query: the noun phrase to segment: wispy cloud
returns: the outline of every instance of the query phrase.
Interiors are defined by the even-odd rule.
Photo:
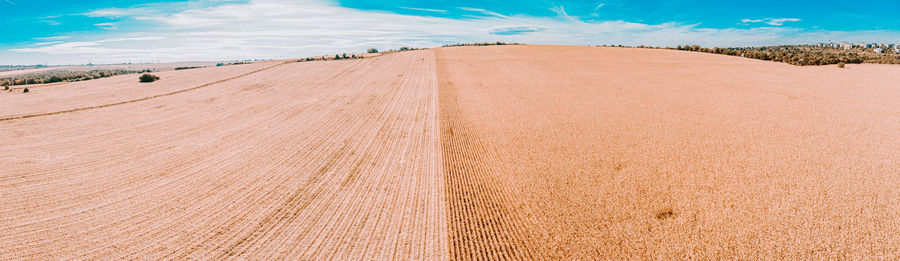
[[[132,55],[142,53],[148,53],[149,49],[144,49],[122,46],[103,46],[103,44],[108,44],[124,42],[149,41],[163,40],[163,37],[125,37],[121,38],[112,38],[94,41],[86,41],[68,42],[56,41],[33,44],[33,46],[40,46],[42,47],[12,49],[9,51],[24,53],[38,53],[64,55],[79,54],[84,54],[89,55],[106,53],[114,57],[122,55]]]
[[[448,10],[436,9],[423,8],[405,7],[400,7],[398,8],[409,10],[422,11],[431,12],[444,13],[448,12]]]
[[[67,36],[53,36],[51,37],[44,37],[34,38],[34,40],[43,41],[55,41],[68,39],[71,37]]]
[[[758,23],[762,23],[774,26],[780,26],[787,22],[797,22],[801,21],[801,19],[795,18],[764,18],[760,19],[741,19],[742,24]]]
[[[500,35],[518,35],[537,32],[545,30],[546,28],[540,26],[526,25],[519,25],[521,26],[513,25],[507,26],[499,26],[487,29],[486,31],[491,34]]]
[[[108,22],[106,23],[100,23],[94,24],[94,26],[107,30],[113,30],[118,29],[118,28],[115,23]]]
[[[42,46],[54,44],[62,43],[62,41],[53,41],[49,42],[42,42],[31,44],[33,46]]]
[[[5,2],[12,5],[16,5],[16,3],[10,0],[5,0]]]
[[[557,14],[559,17],[572,22],[581,22],[579,18],[577,17],[572,16],[568,14],[563,6],[557,6],[550,9],[550,10]]]
[[[478,14],[465,19],[374,12],[342,7],[330,0],[252,0],[211,6],[173,10],[164,6],[98,10],[84,14],[105,17],[116,16],[119,25],[127,21],[143,23],[153,31],[127,34],[116,30],[80,41],[50,43],[13,49],[9,52],[28,54],[26,58],[40,62],[57,58],[59,63],[82,63],[88,60],[96,62],[119,62],[138,59],[172,61],[195,60],[221,60],[263,58],[291,58],[358,51],[363,51],[369,48],[388,49],[400,46],[429,47],[448,43],[497,41],[518,42],[534,44],[610,44],[671,46],[687,44],[698,44],[706,46],[746,46],[813,42],[831,39],[848,39],[848,34],[832,31],[815,34],[790,26],[716,29],[675,22],[652,24],[623,21],[586,21],[568,14],[562,6],[556,9],[557,17],[536,17],[524,15],[505,15],[485,9],[463,7],[458,9]],[[867,32],[867,39],[900,38],[896,32],[879,32]],[[771,19],[758,22],[784,23],[792,21]],[[41,40],[47,42],[67,40],[61,38]],[[609,1],[608,7],[618,7],[614,1]],[[864,33],[855,32],[856,37]],[[20,63],[34,63],[29,60]]]
[[[510,17],[496,12],[484,9],[479,8],[463,7],[457,7],[461,10],[481,13],[485,15],[497,17],[502,18],[508,18]]]
[[[140,9],[136,8],[131,9],[113,8],[107,8],[105,9],[94,10],[84,14],[85,16],[92,17],[106,17],[113,18],[132,15],[137,14]]]

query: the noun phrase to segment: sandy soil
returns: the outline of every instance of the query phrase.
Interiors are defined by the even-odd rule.
[[[38,87],[27,93],[0,93],[0,256],[0,260],[17,259],[399,259],[827,259],[900,258],[900,105],[900,66],[848,64],[848,68],[795,66],[726,56],[665,50],[548,46],[448,47],[390,54],[361,60],[291,63],[271,62],[159,73],[161,81],[143,85],[132,75]]]
[[[820,259],[876,257],[891,259],[900,258],[900,147],[900,66],[855,65],[843,70],[833,67],[801,67],[716,55],[660,50],[574,47],[508,46],[475,48],[443,48],[437,50],[443,144],[451,221],[451,239],[454,257],[479,259],[490,256],[558,258],[667,259],[673,258]]]
[[[203,88],[120,105],[28,118],[0,121],[0,130],[6,138],[0,140],[0,197],[0,259],[83,259],[140,257],[150,259],[220,259],[224,257],[263,259],[286,257],[306,259],[441,259],[448,255],[446,215],[441,166],[435,164],[439,154],[435,73],[433,52],[423,51],[352,61],[285,64]],[[142,95],[161,95],[188,85],[214,81],[200,69],[162,75],[164,80],[147,86],[117,78],[109,79],[111,84],[56,86],[28,94],[51,108],[10,106],[6,114],[17,115],[70,107],[47,101],[72,94],[75,88],[112,94],[115,98],[86,95],[80,98],[79,106],[134,98],[127,90],[149,90]],[[239,76],[249,68],[233,66],[220,68],[220,78]]]

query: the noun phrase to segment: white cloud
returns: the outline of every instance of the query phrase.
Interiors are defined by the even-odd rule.
[[[557,14],[560,18],[567,20],[571,22],[578,23],[582,21],[577,17],[571,16],[566,12],[564,7],[562,6],[558,6],[556,7],[550,9],[550,10]]]
[[[801,21],[801,19],[795,18],[764,18],[760,19],[741,19],[741,22],[745,24],[754,23],[762,23],[774,26],[780,26],[784,24],[786,22],[797,22]]]
[[[115,23],[108,22],[106,23],[98,23],[93,25],[95,26],[103,29],[110,30],[114,30],[118,28]]]
[[[398,7],[402,9],[403,9],[419,11],[434,12],[440,13],[444,13],[448,12],[447,10],[437,9],[422,8],[404,7]]]
[[[98,43],[114,42],[135,41],[147,41],[160,40],[167,39],[163,37],[154,36],[150,37],[134,37],[114,38],[96,41]]]
[[[362,52],[368,48],[389,49],[401,46],[432,47],[449,43],[502,41],[535,44],[565,44],[578,45],[613,44],[671,46],[689,44],[709,46],[742,46],[803,43],[840,39],[848,35],[831,32],[812,34],[796,28],[777,27],[717,29],[702,28],[698,25],[677,23],[649,24],[621,21],[587,22],[567,14],[563,8],[558,8],[558,17],[535,17],[519,15],[506,15],[483,9],[462,7],[461,10],[480,14],[463,19],[406,15],[383,12],[373,12],[341,7],[329,0],[252,0],[246,3],[228,3],[211,7],[189,8],[166,14],[164,6],[156,6],[154,11],[145,6],[134,9],[106,9],[87,13],[98,16],[119,16],[123,19],[134,19],[147,24],[154,31],[126,34],[109,32],[100,40],[47,44],[39,47],[31,46],[9,50],[7,59],[0,51],[0,59],[22,63],[41,63],[48,60],[57,63],[83,63],[89,60],[99,64],[134,60],[160,60],[164,61],[245,59],[260,58],[293,58],[350,52]],[[869,34],[884,38],[897,37],[896,32],[876,32]],[[789,22],[772,20],[777,23]]]
[[[459,7],[460,10],[475,12],[481,13],[485,15],[503,18],[511,18],[508,16],[504,15],[488,10],[479,8],[463,7]]]
[[[50,37],[46,37],[34,38],[34,40],[43,41],[53,41],[69,39],[69,36],[54,36]]]
[[[114,18],[133,15],[137,14],[142,9],[138,8],[127,9],[117,8],[108,8],[104,9],[101,9],[88,12],[83,15],[93,17],[101,17]]]
[[[99,54],[106,53],[110,55],[115,56],[122,54],[128,54],[136,52],[142,52],[146,53],[151,50],[140,50],[132,47],[111,45],[107,46],[102,45],[106,44],[133,41],[146,41],[163,40],[163,37],[127,37],[123,38],[113,38],[94,41],[87,41],[67,42],[57,41],[33,44],[41,47],[12,49],[9,51],[25,53],[37,53],[62,55],[73,54]]]
[[[53,41],[49,42],[42,42],[31,44],[31,46],[42,46],[54,44],[62,43],[62,41]]]

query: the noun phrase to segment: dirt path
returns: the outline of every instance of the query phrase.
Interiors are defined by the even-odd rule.
[[[0,207],[0,259],[95,258],[103,257],[188,258],[232,257],[257,258],[296,257],[303,259],[359,259],[363,258],[440,259],[448,256],[446,213],[442,166],[435,164],[440,154],[433,51],[420,51],[346,62],[301,63],[288,64],[203,88],[139,102],[55,115],[0,122],[0,131],[8,136],[0,142],[0,189],[4,203]]]

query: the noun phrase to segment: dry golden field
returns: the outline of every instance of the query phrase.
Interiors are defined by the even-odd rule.
[[[666,50],[552,46],[448,47],[396,53],[366,59],[293,63],[270,62],[158,73],[160,81],[139,84],[135,75],[36,87],[28,93],[0,91],[0,259],[299,259],[303,260],[442,259],[900,259],[900,65],[863,65],[804,67],[727,56]]]

